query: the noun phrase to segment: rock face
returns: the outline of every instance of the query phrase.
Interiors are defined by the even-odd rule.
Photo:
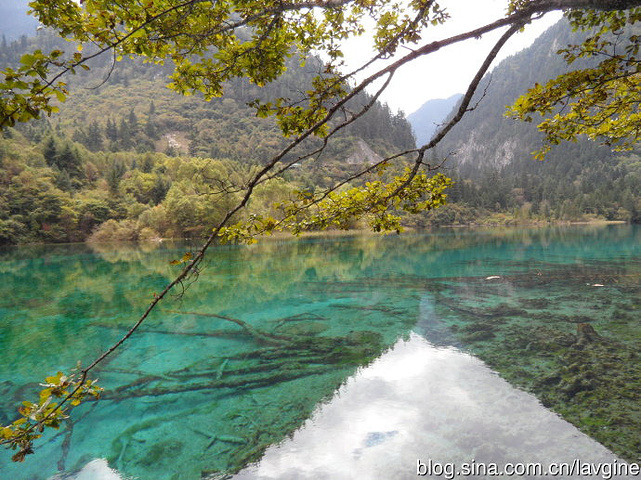
[[[346,160],[347,163],[351,165],[374,164],[378,162],[382,161],[382,157],[371,149],[367,143],[364,140],[360,139],[355,144],[354,150],[351,154]]]
[[[580,43],[583,38],[581,33],[572,32],[566,20],[562,20],[545,32],[528,48],[504,60],[483,79],[471,104],[473,108],[449,134],[439,146],[440,151],[448,154],[464,176],[476,177],[485,170],[502,171],[507,167],[522,169],[525,164],[532,163],[532,152],[541,147],[542,136],[537,129],[537,118],[531,123],[517,121],[505,116],[506,108],[536,83],[542,84],[562,73],[567,72],[569,68],[561,56],[555,53],[566,45]],[[547,157],[550,162],[558,160],[569,161],[573,158],[565,148],[554,148]],[[598,145],[582,138],[575,148],[601,153]],[[570,67],[576,69],[588,66],[588,60],[581,59]],[[407,119],[414,125],[411,114]]]

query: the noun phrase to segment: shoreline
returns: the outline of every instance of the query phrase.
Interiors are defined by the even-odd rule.
[[[476,223],[416,226],[404,226],[400,233],[415,232],[422,232],[443,229],[449,229],[453,230],[464,229],[520,228],[531,228],[577,226],[635,225],[632,223],[619,220],[604,220],[595,219],[580,221],[558,221],[552,222],[548,221],[495,223]],[[89,238],[85,241],[53,243],[39,242],[0,245],[0,249],[15,247],[53,245],[59,246],[80,244],[101,246],[113,244],[121,244],[160,245],[167,242],[175,242],[190,241],[198,244],[202,243],[202,239],[189,239],[177,237],[159,237],[149,239],[130,241],[115,240],[103,241],[96,241]],[[278,240],[295,238],[343,236],[371,234],[372,235],[393,235],[397,232],[375,232],[369,229],[356,228],[356,229],[343,230],[335,229],[320,231],[301,232],[298,236],[287,232],[278,232],[267,235],[257,235],[256,239],[265,240],[271,239]]]

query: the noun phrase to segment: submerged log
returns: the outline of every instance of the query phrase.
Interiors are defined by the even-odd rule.
[[[182,384],[166,387],[135,388],[145,383],[143,378],[134,385],[128,385],[102,395],[103,400],[121,401],[129,398],[150,397],[157,397],[180,393],[227,389],[245,390],[259,388],[308,376],[325,374],[337,370],[332,366],[322,366],[320,367],[302,367],[276,371],[269,375],[250,375],[233,378],[215,379],[207,383]]]
[[[61,456],[57,463],[57,467],[59,471],[64,471],[67,458],[69,454],[73,432],[73,423],[71,419],[67,418],[65,422],[66,426],[66,430],[61,450]]]
[[[272,345],[284,345],[292,339],[285,337],[271,334],[263,332],[244,321],[234,318],[217,314],[198,312],[187,312],[172,310],[164,310],[170,313],[185,315],[190,315],[215,318],[231,322],[240,326],[250,335],[260,342]]]

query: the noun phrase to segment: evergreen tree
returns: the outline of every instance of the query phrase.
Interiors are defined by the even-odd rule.
[[[57,151],[56,143],[53,137],[49,136],[45,142],[43,151],[43,155],[48,166],[52,166],[56,163]]]
[[[138,123],[138,119],[133,108],[131,108],[128,117],[128,122],[129,134],[132,138],[136,136],[138,132],[139,127]]]
[[[126,119],[122,118],[119,125],[118,130],[119,147],[123,150],[127,150],[131,149],[132,145],[133,145],[131,131],[128,123]]]
[[[114,196],[119,194],[119,188],[121,180],[126,171],[126,168],[123,162],[119,160],[114,160],[109,167],[105,175],[110,191]]]
[[[108,140],[112,142],[116,142],[118,139],[118,128],[114,120],[110,118],[107,121],[106,126],[105,135]]]
[[[62,149],[56,154],[54,163],[57,168],[62,171],[66,171],[71,178],[78,178],[82,176],[82,165],[77,151],[74,151],[69,143],[65,143]]]
[[[93,121],[93,122],[89,124],[86,140],[84,144],[88,148],[93,151],[98,151],[103,149],[103,138],[102,131],[97,121]]]

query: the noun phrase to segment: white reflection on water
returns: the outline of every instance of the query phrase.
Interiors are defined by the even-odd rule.
[[[545,468],[552,462],[573,462],[575,458],[585,462],[621,462],[608,450],[542,406],[534,396],[516,389],[493,372],[480,360],[453,348],[435,348],[420,336],[412,334],[408,341],[399,341],[394,348],[347,382],[329,403],[321,406],[313,417],[289,439],[268,449],[262,460],[239,473],[233,479],[385,479],[416,478],[417,460],[458,464],[467,463],[496,462],[501,468],[508,462],[541,462]],[[488,478],[482,476],[458,478]]]
[[[78,472],[72,476],[67,474],[55,475],[48,480],[127,480],[126,478],[121,476],[114,470],[108,466],[108,462],[104,459],[94,459],[88,463]]]

